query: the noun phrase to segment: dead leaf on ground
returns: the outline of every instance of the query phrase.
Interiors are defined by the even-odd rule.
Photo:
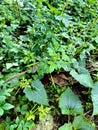
[[[66,75],[62,73],[60,74],[56,74],[49,78],[51,82],[53,80],[54,83],[60,86],[67,85],[68,85],[68,79]]]

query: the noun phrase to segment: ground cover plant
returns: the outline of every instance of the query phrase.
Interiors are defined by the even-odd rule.
[[[0,129],[5,130],[44,130],[86,130],[94,130],[98,128],[98,83],[98,15],[98,1],[96,0],[28,0],[2,0],[0,6]],[[49,126],[45,126],[46,119],[48,122]]]

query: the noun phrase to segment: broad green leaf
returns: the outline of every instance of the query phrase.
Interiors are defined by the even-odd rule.
[[[39,104],[48,105],[48,101],[46,92],[43,85],[39,80],[36,80],[32,82],[32,88],[26,87],[24,90],[24,92],[26,96],[28,99],[29,100],[35,102]]]
[[[70,74],[81,84],[86,87],[93,88],[93,84],[94,86],[93,81],[90,75],[90,74],[87,69],[83,68],[80,70],[79,69],[77,73],[74,69],[72,70],[71,70]]]
[[[98,113],[98,81],[94,86],[94,88],[92,90],[91,95],[93,103],[93,115],[97,115]]]
[[[14,106],[8,103],[5,103],[2,108],[5,110],[9,110],[13,108],[14,108]]]
[[[72,130],[72,126],[69,122],[69,124],[65,123],[64,125],[59,128],[59,130]]]
[[[4,113],[4,110],[0,107],[0,115],[1,117]]]
[[[66,92],[63,92],[60,98],[59,102],[59,106],[62,112],[62,114],[68,114],[66,115],[77,114],[82,114],[83,113],[83,109],[81,103],[81,102],[78,97],[74,94],[70,88],[68,88],[64,91]]]
[[[89,120],[83,116],[78,116],[77,118],[76,116],[73,122],[73,126],[75,130],[95,130],[95,125]]]

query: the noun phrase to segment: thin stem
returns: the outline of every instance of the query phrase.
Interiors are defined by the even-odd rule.
[[[70,115],[68,115],[68,123],[70,123]]]
[[[55,90],[56,88],[52,75],[50,75],[51,77],[52,85],[54,86]]]
[[[13,79],[17,78],[23,75],[31,70],[33,70],[34,66],[34,64],[35,65],[38,63],[34,63],[33,65],[32,63],[33,67],[30,68],[24,71],[13,76],[7,79],[4,83],[6,83]],[[36,71],[32,72],[35,73],[35,72]]]

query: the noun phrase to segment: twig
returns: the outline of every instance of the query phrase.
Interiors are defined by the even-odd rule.
[[[34,73],[37,71],[38,67],[36,66],[35,70],[32,69],[34,69],[35,66],[32,67],[22,72],[15,75],[11,77],[4,81],[6,82],[3,83],[6,83],[12,80],[13,79],[17,78],[23,75],[31,70],[33,70],[33,72]]]

